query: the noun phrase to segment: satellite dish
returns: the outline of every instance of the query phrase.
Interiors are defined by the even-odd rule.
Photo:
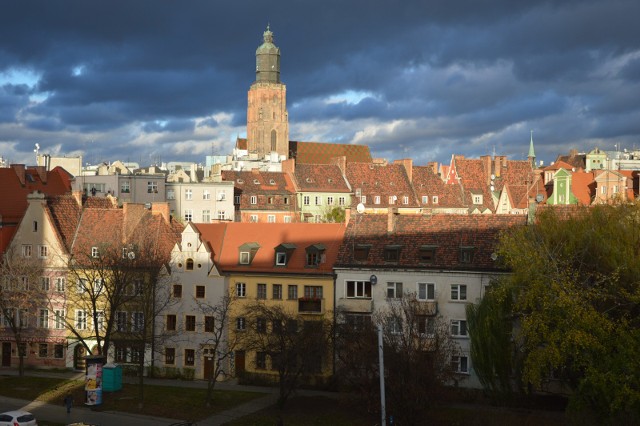
[[[359,203],[356,208],[357,212],[361,214],[365,211],[365,207],[363,203]]]
[[[495,179],[495,175],[493,174],[491,174],[491,180],[494,180]]]
[[[496,254],[495,252],[491,254],[491,259],[494,261],[496,261],[498,257],[497,252]]]
[[[371,285],[376,285],[377,283],[377,276],[375,275],[371,275],[370,277],[370,281]]]

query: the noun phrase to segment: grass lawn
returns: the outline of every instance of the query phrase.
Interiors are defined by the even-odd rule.
[[[172,418],[184,418],[187,412],[190,420],[199,420],[264,395],[260,393],[236,391],[214,391],[214,403],[209,408],[204,405],[206,390],[180,387],[158,386],[144,386],[144,406],[139,408],[138,386],[124,383],[122,391],[103,393],[103,404],[95,409],[118,411]],[[27,400],[37,400],[61,406],[65,395],[71,391],[76,405],[81,404],[84,399],[84,382],[52,378],[32,377],[0,376],[0,395]]]
[[[332,398],[318,397],[296,397],[288,401],[284,411],[280,412],[274,407],[269,408],[229,423],[232,426],[270,426],[280,424],[279,419],[284,425],[291,426],[323,425],[340,426],[367,426],[380,423],[379,418],[360,411],[353,407],[353,403]],[[436,409],[425,419],[424,424],[432,426],[509,426],[513,425],[524,426],[559,426],[567,424],[563,413],[525,410],[517,410],[501,409],[482,406],[471,406],[467,407],[444,407]]]

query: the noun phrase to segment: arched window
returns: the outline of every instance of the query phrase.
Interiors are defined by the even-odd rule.
[[[193,270],[194,266],[194,262],[193,259],[190,258],[186,260],[186,270]]]
[[[272,130],[271,135],[271,151],[277,151],[277,134],[276,130]]]

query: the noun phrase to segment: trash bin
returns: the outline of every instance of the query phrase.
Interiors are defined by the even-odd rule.
[[[122,367],[119,365],[110,363],[103,366],[103,391],[109,392],[118,391],[122,389]]]

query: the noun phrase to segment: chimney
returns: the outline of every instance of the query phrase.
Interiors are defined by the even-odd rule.
[[[191,182],[197,183],[198,181],[196,164],[194,163],[192,163],[190,169],[190,178]]]
[[[350,207],[346,207],[345,210],[345,221],[344,223],[345,227],[349,224],[350,220],[351,213],[351,209]]]
[[[36,166],[35,169],[38,174],[40,179],[43,184],[46,184],[47,182],[48,174],[45,167],[43,166]]]
[[[82,190],[73,190],[72,193],[73,197],[77,203],[79,207],[82,207],[82,202],[83,196],[82,198],[83,193]]]
[[[412,183],[412,172],[413,166],[412,159],[408,158],[410,159],[404,159],[396,160],[395,159],[394,164],[399,164],[403,166],[406,172],[409,182]]]
[[[25,165],[23,164],[12,164],[10,167],[13,169],[21,185],[25,185]]]
[[[151,210],[152,214],[158,214],[162,215],[162,216],[167,223],[170,223],[170,210],[169,203],[167,202],[155,202],[151,204],[153,205]]]
[[[489,185],[491,181],[491,176],[492,172],[491,167],[491,156],[489,155],[485,155],[480,157],[481,161],[482,161],[483,167],[487,181],[487,185]]]
[[[431,169],[434,174],[438,174],[438,163],[436,162],[428,162],[427,165],[427,167]]]
[[[292,175],[295,171],[295,158],[291,158],[286,160],[282,161],[281,166],[283,174],[284,173],[292,173]]]
[[[399,210],[395,207],[393,208],[389,208],[388,211],[387,232],[390,233],[394,232],[397,219],[398,211]]]

